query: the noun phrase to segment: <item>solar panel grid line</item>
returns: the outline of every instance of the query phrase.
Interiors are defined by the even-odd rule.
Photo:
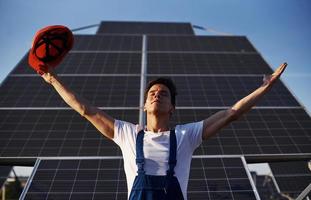
[[[263,77],[263,74],[148,74],[147,76],[151,77],[156,76],[165,76],[182,77]]]
[[[234,199],[235,199],[233,195],[231,186],[229,180],[229,178],[225,169],[224,171],[226,178],[228,184],[230,189],[231,189],[230,194],[233,200]],[[222,167],[225,168],[225,165],[222,159],[220,159],[222,164]]]
[[[70,107],[0,107],[0,110],[72,110],[72,108]],[[227,109],[232,107],[230,106],[200,106],[196,107],[186,106],[176,106],[176,110],[192,110],[196,109],[196,110],[200,109],[204,110],[205,109],[209,110],[212,109]],[[251,109],[253,110],[266,110],[273,109],[277,110],[288,109],[295,109],[300,110],[298,109],[303,109],[302,107],[292,106],[282,106],[278,107],[264,106],[256,106]],[[136,110],[140,108],[141,107],[112,107],[102,106],[98,106],[99,109],[106,110]]]
[[[58,169],[59,166],[61,162],[59,161],[58,161],[54,174],[50,185],[48,185],[48,190],[47,195],[45,199],[48,199],[48,197],[51,191],[54,180],[55,180]]]
[[[79,162],[78,167],[75,174],[74,181],[71,188],[69,199],[71,199],[75,185],[77,180],[77,176],[78,174],[81,161],[82,160],[77,161]]]
[[[285,125],[284,124],[283,120],[280,119],[278,115],[277,117],[280,123],[284,129],[285,132],[291,141],[293,145],[294,144],[295,149],[296,147],[297,152],[302,153],[300,150],[300,149],[297,145],[295,141],[294,141],[292,137],[289,133]],[[299,124],[298,122],[297,124]]]
[[[63,140],[62,138],[61,143],[58,149],[58,151],[57,155],[60,155],[63,148],[64,148],[65,144],[66,141],[68,137],[67,137],[69,132],[71,131],[70,128],[72,126],[68,125],[66,131],[65,129]],[[71,115],[69,119],[66,120],[66,124],[72,124],[73,120],[73,115]],[[80,143],[80,147],[81,145],[81,144],[83,140],[83,138],[80,139],[79,137]],[[54,119],[54,123],[57,118],[56,116]],[[80,150],[78,147],[78,151]],[[83,136],[84,138],[84,133]],[[47,136],[46,139],[48,138]],[[78,154],[79,156],[79,153]]]
[[[70,107],[0,107],[0,110],[74,110]],[[138,107],[114,107],[98,106],[99,109],[106,110],[136,110],[140,108]]]
[[[61,157],[57,158],[53,158],[56,162],[48,164],[46,161],[44,165],[45,169],[41,165],[40,170],[36,170],[37,177],[39,172],[44,172],[45,170],[45,174],[52,172],[51,174],[55,180],[51,182],[46,179],[46,184],[45,182],[44,184],[44,180],[38,182],[38,176],[36,179],[36,183],[37,187],[39,183],[46,185],[44,186],[46,189],[49,184],[50,186],[48,189],[48,196],[52,198],[53,197],[57,197],[67,196],[66,200],[68,197],[67,193],[69,193],[67,189],[59,189],[56,187],[63,185],[64,183],[70,181],[65,178],[61,178],[60,176],[55,177],[56,172],[54,171],[55,167],[55,165],[57,170],[63,170],[63,173],[71,173],[70,171],[74,170],[73,172],[78,173],[80,178],[75,177],[74,179],[69,179],[76,182],[78,187],[79,184],[81,186],[90,183],[93,185],[90,188],[88,185],[88,189],[78,190],[75,185],[74,188],[76,188],[77,189],[72,190],[72,195],[81,195],[89,198],[95,193],[92,193],[93,189],[92,188],[94,184],[92,180],[92,184],[88,179],[92,178],[91,177],[84,179],[82,175],[87,174],[89,170],[97,170],[98,168],[98,164],[97,167],[81,167],[81,162],[84,162],[83,159],[77,157],[73,158],[68,158],[68,159],[72,159],[73,162],[77,164],[78,163],[74,160],[79,160],[79,165],[77,168],[72,165],[71,166],[71,167],[67,164],[62,167],[58,166],[62,162],[68,160]],[[222,179],[208,179],[213,182],[214,182],[219,185],[218,186],[214,184],[212,189],[211,187],[211,191],[207,191],[211,194],[212,199],[213,199],[220,195],[221,196],[227,196],[228,193],[233,192],[234,192],[234,199],[239,199],[241,198],[237,198],[240,196],[244,198],[249,197],[255,197],[253,193],[255,193],[254,192],[251,187],[245,185],[249,185],[250,185],[249,181],[247,177],[242,178],[234,177],[239,174],[235,174],[237,175],[232,174],[228,180]],[[228,172],[232,171],[232,170],[240,173],[242,172],[241,176],[244,176],[243,170],[244,171],[246,170],[241,161],[241,159],[237,159],[232,163],[228,160],[226,165],[222,165],[220,167],[222,168],[223,173],[225,169],[229,171]],[[201,200],[201,198],[206,199],[207,192],[205,189],[201,191],[199,187],[193,191],[189,187],[188,194],[190,196],[199,196]],[[47,198],[46,194],[45,197],[42,192],[46,191],[45,190],[45,189],[38,192],[36,192],[32,186],[32,191],[28,191],[28,195],[27,198],[33,197],[44,196],[45,200]],[[115,192],[114,191],[115,195],[114,198],[119,199],[124,199],[120,196],[126,197],[126,190],[124,187],[125,182],[123,181],[124,179],[124,175],[122,178],[123,190],[119,192]],[[233,184],[234,188],[226,187],[226,189],[224,187],[224,186],[226,186],[221,184],[225,181],[231,181],[229,182]],[[100,191],[96,190],[96,196],[98,197],[99,194],[103,194],[107,193],[112,192],[111,194],[113,195],[113,190],[108,192],[103,190]],[[115,166],[118,171],[122,170],[121,169],[121,162],[120,162]],[[214,190],[219,187],[224,188],[225,190],[218,191]],[[241,188],[236,186],[238,185],[235,184],[245,184]],[[99,157],[100,160],[105,160],[105,157]],[[236,166],[236,162],[241,163],[240,166]],[[91,161],[89,157],[84,159]],[[212,168],[208,168],[209,170],[214,169]],[[88,161],[84,164],[89,163],[89,161]],[[110,199],[113,198],[111,195]],[[48,158],[46,158],[50,160],[52,159]],[[94,171],[91,173],[94,174]],[[231,157],[233,156],[229,156],[227,157]],[[80,170],[76,170],[78,168]],[[238,171],[234,170],[237,169]],[[109,168],[106,169],[109,170]],[[50,188],[53,187],[53,189]],[[226,157],[225,155],[224,158]],[[53,171],[50,170],[52,169]],[[119,193],[120,195],[117,194]]]
[[[262,120],[260,121],[263,121],[265,127],[268,131],[269,135],[272,139],[274,143],[273,145],[270,145],[274,147],[275,146],[276,146],[280,154],[281,152],[282,154],[282,151],[277,143],[276,139],[275,138],[271,132],[271,130],[268,126],[266,122],[260,112],[259,111],[259,116]],[[255,138],[255,135],[254,136]],[[260,149],[260,146],[259,147]]]
[[[264,153],[260,145],[259,144],[258,140],[257,142],[256,134],[254,134],[253,130],[250,125],[249,122],[250,121],[247,121],[248,125],[249,123],[250,131],[252,135],[255,140],[257,148],[259,149],[261,153]],[[276,144],[278,144],[277,143],[274,138],[273,135],[268,127],[265,120],[264,121],[263,115],[262,117],[259,111],[259,116],[260,116],[263,122],[267,129],[270,135],[275,143]],[[280,153],[282,152],[280,148],[279,149],[278,145],[276,145],[278,149]],[[244,84],[242,84],[243,86],[244,88]]]
[[[221,55],[225,54],[232,55],[230,54],[237,55],[257,55],[260,53],[256,52],[248,52],[232,51],[176,51],[170,50],[162,51],[148,50],[148,53],[156,53],[160,54],[175,53],[192,54],[221,54]],[[125,51],[121,51],[119,52],[123,52]]]
[[[139,74],[101,74],[95,73],[97,74],[56,74],[60,77],[119,77],[117,76],[124,77],[128,77],[126,76],[133,77],[138,77],[141,75]],[[38,75],[36,74],[13,74],[8,76],[12,77],[38,77]]]
[[[240,152],[244,153],[243,150],[243,149],[240,142],[238,135],[237,137],[237,133],[236,129],[233,128],[232,131],[235,139],[236,139]],[[231,89],[233,92],[233,89],[230,83],[228,83],[228,85]],[[258,147],[260,146],[256,140],[255,139],[256,143],[257,147]],[[253,131],[250,131],[251,135],[254,136],[254,135]],[[235,93],[233,93],[235,97],[235,99],[239,99],[235,96]],[[226,81],[228,82],[227,78]]]
[[[38,123],[40,119],[43,114],[43,113],[42,111],[39,115],[39,116],[35,122],[31,122],[35,124],[34,125],[30,131],[32,133],[30,134],[29,135],[26,140],[26,141],[23,145],[21,149],[20,153],[25,151],[25,149],[27,145],[31,140],[31,138],[33,134],[33,132]]]
[[[11,134],[9,138],[9,141],[4,145],[2,146],[4,146],[3,150],[2,150],[0,155],[2,155],[4,150],[8,147],[9,143],[14,139],[14,134]],[[22,119],[25,119],[26,113],[25,111],[22,115]],[[17,123],[20,123],[16,126],[14,127],[16,127],[20,126],[18,125],[24,120],[21,120]],[[3,124],[5,124],[4,122]]]

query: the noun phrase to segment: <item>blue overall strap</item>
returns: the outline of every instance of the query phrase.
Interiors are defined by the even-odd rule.
[[[176,165],[177,162],[176,157],[177,146],[175,130],[174,129],[170,131],[170,138],[169,161],[169,169],[167,171],[167,175],[169,176],[173,176],[174,174],[174,169]]]
[[[136,143],[136,162],[138,169],[137,173],[140,174],[145,174],[144,167],[144,159],[143,146],[144,130],[142,130],[137,134]]]

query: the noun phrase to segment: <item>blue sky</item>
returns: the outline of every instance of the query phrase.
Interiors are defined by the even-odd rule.
[[[270,66],[274,69],[285,60],[289,65],[282,78],[287,87],[291,90],[300,102],[311,112],[311,95],[308,88],[311,84],[311,68],[309,64],[311,60],[311,28],[310,24],[311,14],[311,1],[307,0],[195,0],[95,0],[80,1],[76,0],[55,0],[51,1],[43,0],[0,0],[0,22],[2,26],[0,30],[0,83],[5,78],[30,47],[33,35],[39,29],[45,26],[55,24],[63,24],[73,29],[79,27],[98,23],[102,20],[168,21],[189,22],[193,24],[211,28],[236,35],[246,35]],[[209,35],[209,33],[198,31],[198,35]],[[96,29],[89,29],[87,33],[92,33]]]

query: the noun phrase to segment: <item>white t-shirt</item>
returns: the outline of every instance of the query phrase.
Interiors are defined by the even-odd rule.
[[[175,129],[177,144],[177,163],[174,169],[175,173],[180,185],[184,198],[187,199],[187,188],[189,177],[192,155],[194,151],[202,142],[202,137],[203,121],[191,123],[181,125],[177,125]],[[113,140],[121,149],[124,161],[124,168],[127,180],[128,194],[129,196],[136,174],[137,176],[136,153],[136,137],[138,132],[142,129],[139,125],[135,125],[131,123],[118,120],[115,120],[114,129],[114,136]],[[144,169],[147,175],[165,175],[168,168],[169,148],[169,137],[170,131],[155,133],[149,131],[145,131],[143,148],[145,160]]]

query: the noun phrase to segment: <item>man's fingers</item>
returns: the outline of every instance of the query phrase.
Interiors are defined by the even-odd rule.
[[[283,73],[287,65],[287,63],[284,63],[280,65],[275,71],[272,75],[274,76],[275,75],[279,75]]]

